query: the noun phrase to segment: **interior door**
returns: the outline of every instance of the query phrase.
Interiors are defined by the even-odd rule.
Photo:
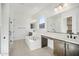
[[[65,54],[65,42],[57,40],[54,40],[54,55],[57,56],[64,56]]]

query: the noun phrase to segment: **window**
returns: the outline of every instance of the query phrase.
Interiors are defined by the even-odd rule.
[[[39,27],[40,29],[44,29],[45,27],[45,17],[44,16],[40,16],[39,19]]]

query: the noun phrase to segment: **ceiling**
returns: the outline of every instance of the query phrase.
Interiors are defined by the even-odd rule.
[[[16,14],[19,15],[18,17],[24,16],[24,19],[31,18],[35,18],[39,16],[44,16],[48,17],[54,13],[53,10],[54,12],[54,8],[59,4],[57,3],[15,3],[11,4],[11,6],[12,7],[15,14],[16,16]]]
[[[53,11],[53,8],[58,4],[52,3],[15,3],[11,4],[11,8],[12,6],[13,8],[14,13],[19,15],[20,17],[20,14],[25,16],[25,18],[29,18],[34,16],[35,15],[36,16],[40,11],[40,14],[42,10],[44,12],[42,13],[47,12],[44,10],[48,10],[52,9]],[[52,7],[52,8],[51,9],[51,7]]]

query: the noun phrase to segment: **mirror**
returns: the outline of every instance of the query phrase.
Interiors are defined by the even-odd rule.
[[[56,16],[52,16],[46,19],[46,27],[48,32],[57,33],[57,32],[60,33],[61,31],[61,16],[59,15],[54,15]]]
[[[47,17],[46,23],[47,21],[46,27],[47,25],[47,30],[48,32],[57,33],[72,33],[72,16],[66,17],[62,17],[62,14],[57,14],[59,15],[52,16],[48,18]]]
[[[46,20],[44,16],[40,16],[39,19],[39,29],[45,29],[45,20]]]

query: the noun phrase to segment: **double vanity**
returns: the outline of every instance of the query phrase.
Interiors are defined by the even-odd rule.
[[[54,46],[53,52],[52,53],[56,56],[79,56],[79,39],[78,35],[74,34],[73,33],[71,37],[71,34],[67,34],[59,33],[52,33],[46,32],[48,33],[44,33],[43,32],[42,37],[52,40],[53,40],[54,44],[53,46]]]

